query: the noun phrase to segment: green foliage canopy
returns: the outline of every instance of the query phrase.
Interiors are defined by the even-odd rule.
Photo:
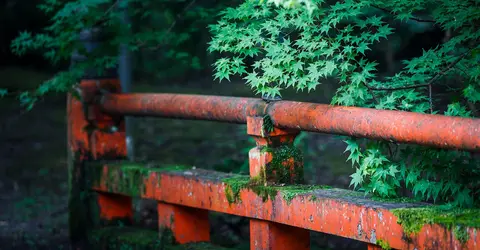
[[[36,101],[48,92],[64,92],[69,91],[86,69],[94,68],[100,74],[106,70],[116,68],[118,61],[119,45],[124,44],[137,55],[141,54],[145,59],[138,63],[137,68],[142,68],[142,73],[157,73],[168,65],[175,64],[175,69],[184,68],[201,69],[202,63],[195,53],[197,45],[193,37],[202,31],[208,23],[212,23],[219,11],[225,8],[226,4],[215,1],[177,0],[145,1],[131,0],[46,0],[37,7],[47,15],[51,17],[51,23],[42,32],[34,34],[27,31],[21,32],[11,45],[12,51],[20,56],[33,51],[42,52],[45,58],[55,65],[68,62],[75,51],[86,58],[85,62],[78,63],[67,70],[58,73],[51,79],[39,85],[37,89],[17,93],[22,104],[30,109]],[[80,32],[94,28],[101,30],[102,40],[98,47],[88,53],[79,39]],[[124,21],[125,15],[133,21],[127,26]],[[0,95],[7,94],[6,90],[0,90]],[[164,71],[173,71],[170,67]]]
[[[460,87],[454,91],[462,93],[461,98],[448,104],[444,115],[471,117],[475,105],[479,100],[479,79],[480,73],[479,58],[480,14],[478,1],[433,0],[411,1],[353,0],[335,1],[313,0],[301,1],[273,0],[266,4],[261,1],[247,1],[235,8],[228,8],[221,13],[222,19],[210,28],[214,36],[208,50],[221,52],[223,56],[215,64],[215,78],[228,80],[235,74],[243,76],[249,86],[258,93],[269,96],[281,95],[281,89],[293,88],[299,91],[314,91],[326,78],[333,78],[340,84],[332,101],[333,104],[425,113],[438,113],[434,101],[432,88],[438,86],[444,81],[460,81]],[[346,140],[349,158],[357,170],[352,176],[351,186],[382,197],[397,197],[407,190],[419,199],[444,202],[459,206],[472,206],[480,200],[480,167],[474,157],[468,153],[394,144],[387,142],[374,142],[351,138]],[[432,23],[453,35],[440,45],[426,51],[420,56],[403,62],[404,68],[392,76],[380,76],[377,71],[378,63],[367,58],[366,53],[373,50],[383,39],[387,39],[396,33],[390,24],[394,21],[412,21],[420,23]],[[419,12],[427,13],[428,20],[415,16]],[[254,58],[253,65],[247,65],[248,58]],[[299,9],[295,4],[304,6]]]

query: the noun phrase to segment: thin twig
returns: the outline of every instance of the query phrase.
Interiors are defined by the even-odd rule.
[[[172,24],[167,31],[167,35],[171,31],[176,24],[177,21],[181,19],[181,15],[187,11],[189,9],[195,4],[196,0],[192,0],[178,15],[177,13],[177,17],[176,19]]]
[[[430,84],[428,85],[429,89],[429,100],[430,112],[432,115],[433,111],[433,107],[432,92],[432,84]]]
[[[192,0],[178,15],[177,13],[176,19],[175,19],[167,30],[164,36],[166,36],[170,33],[176,25],[178,21],[182,18],[181,15],[189,9],[195,4],[196,0]],[[149,49],[153,50],[157,49],[164,44],[166,39],[164,39],[160,44]],[[141,43],[137,45],[141,46],[145,45],[145,42],[141,42]]]
[[[433,20],[423,19],[414,17],[410,17],[409,19],[417,22],[422,22],[435,23],[435,21]],[[388,13],[392,15],[397,15],[394,12],[389,10],[376,5],[372,5],[372,7],[373,7]]]
[[[461,55],[454,61],[451,63],[441,71],[437,72],[426,84],[421,84],[409,86],[405,86],[392,88],[376,88],[368,86],[369,89],[376,91],[391,91],[409,89],[423,87],[428,87],[434,83],[440,76],[444,75],[453,67],[466,56],[470,53],[469,52],[474,48],[471,48],[465,52]]]
[[[110,6],[109,7],[103,14],[99,20],[98,19],[94,26],[96,26],[103,21],[103,20],[108,14],[114,10],[117,5],[118,5],[119,1],[118,0],[116,1]]]
[[[445,68],[441,71],[436,73],[431,80],[427,83],[428,85],[434,83],[438,78],[446,73],[460,61],[473,49],[469,49],[469,50],[465,52],[454,61],[451,63]]]
[[[396,147],[394,152],[395,152],[393,157],[391,158],[394,159],[395,158],[398,152],[399,144],[398,143],[394,143],[394,144]]]
[[[392,160],[394,160],[394,155],[391,147],[389,146],[391,146],[390,143],[386,142],[388,143],[386,144]]]
[[[372,95],[373,100],[376,104],[380,104],[379,103],[375,95],[375,94],[371,88],[364,82],[363,81],[363,85],[367,88],[369,93]]]
[[[371,90],[378,91],[392,91],[401,90],[417,88],[424,87],[426,87],[430,84],[417,84],[419,85],[404,86],[398,87],[394,87],[390,88],[386,87],[380,88],[370,87]]]
[[[117,1],[119,0],[115,1],[115,3],[114,3],[105,11],[104,16],[108,14],[118,5],[119,1]]]

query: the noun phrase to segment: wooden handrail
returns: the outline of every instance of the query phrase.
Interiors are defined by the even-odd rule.
[[[335,106],[322,104],[287,101],[273,102],[266,104],[261,99],[233,97],[174,94],[106,94],[101,99],[100,106],[102,110],[110,114],[137,116],[152,116],[170,118],[208,120],[237,123],[246,123],[246,119],[248,110],[265,109],[276,127],[282,128],[360,137],[431,146],[442,148],[480,151],[480,119],[475,119],[397,111],[391,111],[366,108]]]
[[[260,99],[231,97],[167,94],[120,94],[120,83],[115,79],[83,80],[80,85],[80,99],[68,95],[68,126],[70,234],[73,250],[85,247],[89,232],[101,230],[118,221],[129,225],[133,221],[132,198],[138,197],[158,200],[159,228],[168,229],[179,244],[210,241],[208,211],[216,211],[250,218],[250,246],[252,250],[310,250],[310,231],[322,232],[366,242],[370,250],[391,247],[399,249],[476,249],[480,247],[479,220],[480,210],[468,210],[458,213],[436,211],[435,218],[422,218],[431,205],[424,203],[399,203],[374,201],[351,191],[318,187],[303,189],[303,160],[300,150],[294,147],[292,142],[301,130],[346,135],[401,142],[478,151],[480,146],[480,136],[477,132],[480,120],[403,112],[286,101],[266,102]],[[137,163],[116,164],[111,160],[126,159],[124,115],[208,120],[247,124],[247,134],[256,140],[256,146],[249,151],[249,176],[240,176],[198,169],[169,170],[162,167],[153,169]],[[105,164],[91,163],[92,160],[103,160]],[[283,188],[294,188],[288,194]],[[427,210],[411,210],[414,206]],[[104,93],[107,88],[111,93]]]

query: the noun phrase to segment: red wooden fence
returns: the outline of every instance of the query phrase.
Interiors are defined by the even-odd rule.
[[[299,151],[292,144],[299,130],[346,135],[449,148],[456,148],[477,152],[480,148],[480,120],[463,118],[349,107],[336,107],[328,105],[285,101],[267,103],[258,99],[211,96],[167,94],[120,94],[117,80],[83,81],[80,86],[81,98],[68,97],[68,138],[71,182],[70,199],[70,220],[72,243],[75,248],[84,248],[90,232],[117,220],[129,223],[132,219],[132,196],[158,200],[159,228],[169,230],[179,244],[210,241],[208,211],[215,211],[250,218],[250,249],[309,249],[310,230],[331,234],[369,243],[369,249],[383,248],[406,249],[480,249],[480,237],[475,224],[464,219],[468,217],[478,222],[480,214],[477,210],[466,210],[453,215],[449,213],[433,215],[448,220],[450,224],[421,222],[430,205],[421,203],[400,203],[375,201],[357,192],[339,189],[298,185],[303,183],[303,164]],[[125,115],[207,120],[247,124],[247,132],[258,143],[249,153],[250,177],[197,169],[147,168],[141,164],[119,161],[126,157],[125,137],[123,119]],[[411,223],[418,223],[417,231],[410,230]],[[273,126],[272,130],[267,129],[269,121]]]

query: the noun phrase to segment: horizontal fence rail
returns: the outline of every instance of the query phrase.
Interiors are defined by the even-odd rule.
[[[322,104],[286,101],[271,102],[265,105],[263,100],[250,98],[192,95],[176,94],[106,94],[101,101],[101,107],[106,113],[134,116],[152,116],[170,118],[193,119],[218,121],[236,123],[246,123],[247,113],[251,110],[265,109],[266,113],[270,116],[275,126],[281,128],[326,133],[392,141],[403,143],[411,143],[449,149],[454,148],[477,152],[480,148],[480,119],[475,119],[397,111],[378,110],[366,108],[335,106]]]
[[[254,190],[247,188],[231,191],[229,182],[248,179],[248,176],[241,176],[218,172],[198,169],[167,168],[161,167],[148,169],[145,165],[127,163],[95,164],[90,165],[88,176],[92,181],[90,187],[94,190],[114,194],[151,199],[170,204],[175,204],[188,207],[213,211],[283,224],[291,227],[283,228],[288,233],[295,233],[295,228],[299,228],[336,235],[369,243],[387,242],[392,249],[477,249],[480,245],[480,234],[472,227],[462,228],[468,236],[467,242],[460,242],[454,234],[454,230],[439,224],[426,224],[416,233],[406,233],[402,226],[398,224],[398,219],[395,212],[407,208],[413,209],[412,217],[416,216],[414,208],[428,204],[416,203],[406,203],[380,202],[364,197],[363,193],[333,188],[314,188],[300,192],[301,188],[296,189],[297,194],[293,196],[288,196],[288,188],[283,189],[279,188],[269,196],[259,190]],[[230,202],[227,198],[233,191],[238,196],[238,200]],[[168,221],[169,215],[159,210],[159,216],[165,216]],[[132,178],[121,178],[121,176],[135,176]],[[132,186],[136,188],[127,188]]]
[[[131,116],[151,116],[168,118],[191,119],[216,121],[245,124],[247,115],[247,107],[253,105],[259,105],[263,102],[259,99],[249,98],[242,98],[215,96],[189,95],[180,94],[107,94],[102,97],[101,102],[101,107],[106,113]]]

